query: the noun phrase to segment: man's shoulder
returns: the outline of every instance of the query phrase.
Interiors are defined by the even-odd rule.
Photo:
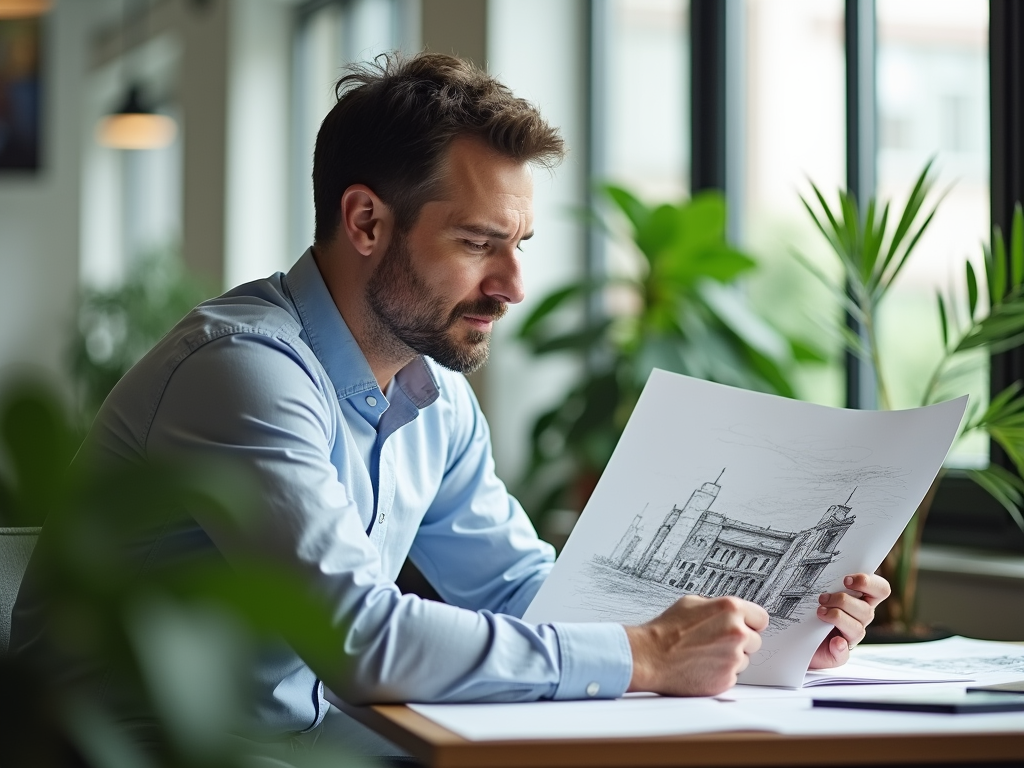
[[[105,422],[116,426],[124,441],[136,445],[135,452],[142,452],[157,408],[172,381],[180,379],[178,371],[193,367],[189,360],[203,358],[204,371],[215,358],[218,362],[216,374],[222,377],[234,370],[240,385],[262,371],[274,370],[278,377],[286,376],[289,368],[294,368],[296,375],[314,380],[316,389],[322,388],[324,377],[315,356],[301,338],[303,327],[279,274],[268,278],[243,285],[197,306],[182,319],[119,381],[102,408],[95,427],[102,429]]]
[[[177,324],[170,334],[190,345],[200,345],[217,337],[234,334],[255,334],[288,341],[298,338],[302,331],[301,321],[279,273],[268,278],[255,281],[239,286],[215,298],[202,303],[194,309]]]

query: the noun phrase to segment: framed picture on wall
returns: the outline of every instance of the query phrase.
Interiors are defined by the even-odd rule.
[[[40,167],[41,122],[40,104],[42,92],[41,73],[41,21],[37,18],[0,20],[0,173],[11,171],[34,171]]]

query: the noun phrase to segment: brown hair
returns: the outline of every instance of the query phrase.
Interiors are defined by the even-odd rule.
[[[322,243],[333,239],[340,222],[339,202],[344,191],[353,184],[366,184],[392,209],[398,229],[407,230],[415,221],[423,204],[437,195],[445,153],[453,139],[464,136],[478,137],[496,151],[515,160],[554,168],[566,153],[561,135],[540,116],[539,110],[493,78],[458,58],[437,53],[423,53],[407,59],[397,54],[382,54],[371,64],[354,66],[335,84],[336,104],[325,118],[317,135],[313,167],[314,204],[316,221],[315,242]]]

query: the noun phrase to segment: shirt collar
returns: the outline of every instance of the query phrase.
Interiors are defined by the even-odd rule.
[[[332,298],[309,247],[285,276],[285,281],[303,327],[302,335],[328,374],[340,400],[359,394],[371,392],[380,396],[384,408],[386,403],[368,363]],[[422,409],[434,402],[439,394],[437,383],[425,359],[420,355],[398,372],[396,382],[417,408]]]

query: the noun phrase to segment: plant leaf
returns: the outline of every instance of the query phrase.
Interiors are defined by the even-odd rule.
[[[558,289],[547,295],[533,310],[519,328],[517,335],[520,339],[526,339],[540,322],[568,300],[587,291],[588,285],[582,282],[577,282]]]
[[[943,346],[944,350],[948,348],[949,340],[949,326],[947,318],[947,313],[944,300],[941,292],[937,292],[936,296],[940,320]]]
[[[993,464],[983,470],[968,470],[967,475],[984,489],[1005,508],[1020,530],[1024,531],[1024,518],[1019,507],[1024,499],[1021,493],[1020,480],[1014,475],[998,465]]]
[[[966,276],[966,281],[968,293],[968,298],[969,318],[973,320],[976,311],[978,296],[978,283],[972,263],[969,260],[965,262]],[[945,322],[943,319],[943,324],[945,328]],[[945,330],[943,335],[945,341]]]
[[[645,227],[650,216],[651,209],[630,192],[620,187],[613,185],[605,185],[602,189],[607,196],[626,216],[633,226],[635,231],[638,232]]]

